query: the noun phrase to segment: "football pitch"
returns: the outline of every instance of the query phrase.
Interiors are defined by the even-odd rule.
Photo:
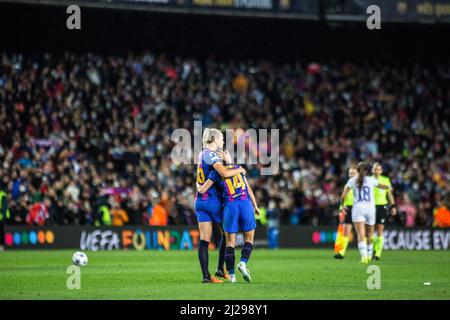
[[[371,264],[380,266],[381,276],[381,289],[368,290],[367,285],[368,274],[366,265],[358,264],[359,256],[357,250],[349,250],[344,260],[334,260],[332,250],[293,250],[283,249],[274,251],[255,249],[248,265],[252,275],[252,283],[245,283],[239,273],[237,284],[226,283],[220,284],[202,284],[200,271],[196,251],[110,251],[88,252],[89,262],[87,266],[81,268],[81,289],[68,289],[66,284],[69,276],[66,272],[71,263],[71,256],[75,250],[41,251],[10,251],[0,252],[0,299],[185,299],[189,300],[216,299],[232,300],[237,299],[439,299],[450,299],[450,252],[442,251],[385,251],[381,261]],[[210,251],[210,272],[215,270],[217,258],[217,251]],[[241,255],[237,249],[237,258]],[[424,285],[427,281],[431,285]]]

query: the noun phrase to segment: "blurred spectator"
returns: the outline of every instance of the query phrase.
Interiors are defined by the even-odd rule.
[[[129,222],[129,218],[127,212],[123,209],[122,209],[117,203],[112,210],[112,225],[115,226],[122,226]]]
[[[248,88],[248,80],[246,76],[242,73],[240,73],[234,78],[233,83],[233,89],[237,92],[243,94],[245,94]]]
[[[149,219],[149,225],[154,226],[167,226],[168,222],[168,214],[164,206],[159,203],[154,206],[150,216]]]
[[[100,225],[104,225],[107,226],[112,225],[112,214],[110,209],[105,203],[98,208],[97,214],[98,216],[95,222],[95,225],[100,226]]]
[[[446,227],[450,227],[450,197],[447,197],[446,201],[439,207],[435,209],[434,220],[433,226],[445,228]]]
[[[46,224],[46,221],[49,217],[48,208],[50,204],[48,200],[47,200],[43,203],[38,202],[32,205],[29,209],[29,211],[26,217],[26,222],[28,225],[32,225],[43,226]]]
[[[404,225],[407,227],[413,227],[415,226],[415,222],[417,211],[416,207],[413,204],[410,199],[408,194],[404,192],[403,197],[400,201],[398,208],[399,212],[404,215]]]
[[[0,54],[0,179],[6,183],[12,223],[25,224],[29,206],[49,200],[47,224],[111,224],[111,211],[102,199],[112,197],[129,215],[130,223],[171,224],[196,224],[193,208],[195,165],[175,165],[170,158],[173,145],[170,139],[171,132],[178,128],[193,129],[194,120],[203,120],[205,124],[222,128],[280,128],[280,175],[259,177],[259,165],[247,165],[247,173],[260,202],[280,199],[279,218],[282,224],[326,225],[335,223],[340,192],[347,179],[346,172],[351,164],[363,159],[369,162],[380,161],[392,181],[397,195],[409,194],[405,209],[406,225],[430,226],[433,222],[433,212],[442,197],[450,193],[450,108],[449,61],[434,63],[419,63],[366,61],[340,63],[336,61],[276,63],[268,61],[220,61],[210,58],[204,61],[179,57],[156,56],[147,52],[122,56],[66,53],[60,55]]]
[[[280,215],[280,206],[279,199],[274,199],[269,201],[267,211],[268,224],[267,225],[267,231],[268,245],[270,249],[277,249],[279,246],[279,241],[278,243],[279,237]]]

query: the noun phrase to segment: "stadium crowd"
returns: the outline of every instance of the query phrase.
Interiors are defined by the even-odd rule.
[[[92,54],[30,55],[0,53],[0,180],[7,192],[10,215],[7,223],[32,224],[148,224],[152,225],[195,224],[196,219],[193,211],[196,165],[179,165],[171,161],[171,131],[177,128],[193,129],[194,120],[203,120],[203,127],[236,128],[280,128],[280,174],[272,176],[260,176],[257,164],[247,168],[250,183],[254,186],[258,200],[272,218],[278,217],[283,224],[331,225],[336,223],[339,196],[346,181],[348,167],[361,159],[371,162],[379,161],[393,182],[399,214],[393,222],[409,227],[434,225],[434,209],[441,206],[450,193],[450,63],[432,64],[399,62],[385,63],[378,62],[342,63],[335,62],[278,64],[267,61],[219,61],[213,58],[202,60],[144,53],[139,55],[109,56]]]

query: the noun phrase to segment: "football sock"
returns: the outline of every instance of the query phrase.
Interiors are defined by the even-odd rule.
[[[373,235],[372,238],[373,248],[375,253],[377,252],[378,244],[378,240],[379,240],[378,236]]]
[[[371,244],[367,244],[367,256],[371,259],[373,252],[373,243],[369,243]]]
[[[383,248],[384,241],[384,237],[383,236],[379,236],[378,239],[376,247],[376,255],[378,258],[381,257],[381,253]]]
[[[373,253],[376,254],[378,249],[378,237],[373,236],[372,238],[373,248]]]
[[[349,239],[348,237],[344,237],[343,235],[342,240],[342,249],[338,252],[343,256],[344,256],[347,248],[348,247]]]
[[[252,252],[253,247],[252,243],[248,242],[245,242],[241,250],[241,257],[240,261],[247,263],[249,259]]]
[[[202,272],[204,278],[209,278],[210,274],[208,268],[208,250],[209,242],[204,240],[200,240],[199,246],[198,249],[198,256]]]
[[[358,247],[361,257],[362,258],[366,257],[367,251],[367,246],[366,241],[360,241],[362,242],[358,242]]]
[[[225,260],[227,269],[230,275],[234,274],[235,255],[235,251],[234,247],[226,247],[225,252]]]
[[[226,244],[226,240],[225,235],[222,235],[220,239],[219,250],[219,254],[218,265],[217,269],[223,272],[224,270],[225,254]]]

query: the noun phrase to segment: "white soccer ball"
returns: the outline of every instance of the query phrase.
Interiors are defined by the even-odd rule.
[[[83,252],[78,251],[73,254],[72,260],[73,264],[77,265],[78,266],[83,266],[87,265],[88,261],[88,259],[87,255]]]

